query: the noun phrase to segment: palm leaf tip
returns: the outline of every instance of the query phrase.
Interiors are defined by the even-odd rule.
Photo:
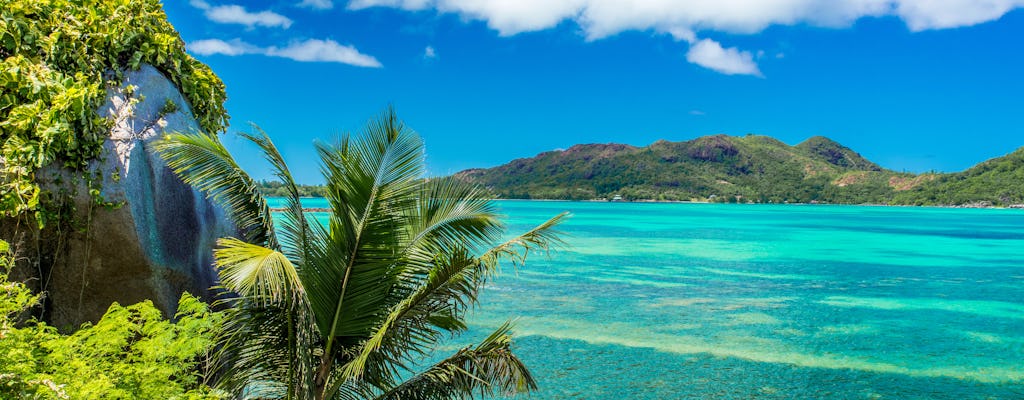
[[[310,234],[310,229],[301,204],[301,200],[297,185],[283,157],[267,133],[257,125],[251,122],[251,126],[255,133],[240,132],[239,135],[245,139],[255,144],[262,150],[264,158],[270,165],[275,175],[280,181],[287,192],[285,211],[280,214],[280,226],[276,229],[281,239],[281,246],[284,253],[301,265],[309,255],[308,250],[305,245]]]
[[[511,322],[506,322],[478,345],[464,348],[381,395],[377,399],[438,399],[471,398],[478,394],[483,397],[499,395],[508,396],[537,390],[536,382],[523,362],[511,352]]]
[[[302,288],[296,269],[285,255],[277,251],[232,238],[217,240],[218,248],[214,250],[215,263],[218,267],[221,284],[226,288],[244,297],[251,298],[260,303],[271,304],[281,302],[286,298],[299,296]]]
[[[556,227],[572,216],[567,210],[555,216],[535,227],[492,248],[480,256],[481,263],[487,270],[496,271],[498,263],[502,260],[509,260],[515,269],[524,264],[531,251],[546,254],[555,249],[564,248],[567,244],[562,237],[562,233]]]
[[[278,245],[269,208],[256,183],[235,161],[216,135],[199,132],[191,133],[171,133],[152,143],[151,149],[161,157],[172,171],[184,182],[203,192],[206,196],[225,209],[240,231],[246,241],[274,248]]]

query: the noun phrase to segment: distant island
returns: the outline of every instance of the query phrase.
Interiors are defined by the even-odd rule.
[[[1024,203],[1024,147],[1006,156],[986,161],[960,173],[933,173],[915,174],[888,170],[868,160],[856,152],[826,137],[815,136],[793,147],[771,137],[755,135],[738,136],[714,135],[681,142],[658,141],[646,147],[637,147],[623,144],[582,144],[563,150],[545,152],[531,158],[518,159],[494,168],[465,170],[453,176],[491,188],[500,198],[517,199],[612,200],[646,201],[700,201],[742,203],[812,203],[969,206],[1014,206]]]
[[[264,180],[257,183],[260,192],[265,196],[272,197],[286,197],[290,195],[285,185],[279,181],[274,181]],[[326,193],[326,188],[322,185],[312,185],[298,184],[296,188],[302,197],[325,197]]]
[[[953,206],[974,207],[1024,207],[1024,148],[1002,157],[991,159],[962,172],[916,174],[885,169],[842,144],[822,136],[812,137],[793,147],[771,137],[756,135],[737,136],[713,135],[680,142],[659,141],[643,147],[620,144],[579,144],[564,150],[550,151],[488,169],[468,169],[452,176],[487,187],[499,198],[510,199],[662,201],[684,201],[738,203],[808,203]],[[280,182],[262,181],[259,186],[267,196],[284,196]],[[323,197],[325,188],[315,185],[299,185],[302,196]]]

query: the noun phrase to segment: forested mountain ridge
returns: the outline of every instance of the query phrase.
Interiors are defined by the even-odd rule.
[[[1024,151],[1020,150],[1008,156],[988,161],[965,172],[954,174],[910,174],[885,169],[849,148],[823,136],[812,137],[793,147],[771,137],[755,135],[738,136],[714,135],[681,142],[658,141],[644,148],[621,144],[581,144],[565,150],[544,152],[534,157],[518,159],[494,168],[465,170],[453,176],[486,186],[502,198],[541,199],[609,199],[619,196],[626,200],[683,200],[769,203],[800,202],[945,205],[955,205],[986,201],[996,205],[1020,204],[1024,188]]]

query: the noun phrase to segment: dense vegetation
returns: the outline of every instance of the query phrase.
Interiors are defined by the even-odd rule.
[[[262,195],[268,197],[288,197],[290,188],[282,182],[274,180],[263,180],[258,183],[258,187]],[[310,185],[296,184],[296,189],[300,197],[326,197],[326,187],[321,185]]]
[[[644,148],[613,144],[576,145],[564,151],[545,152],[533,158],[515,160],[506,165],[484,170],[469,170],[456,174],[458,178],[486,185],[505,198],[580,199],[610,198],[618,194],[627,200],[706,200],[736,202],[858,202],[864,199],[884,198],[891,195],[888,179],[903,175],[884,170],[851,150],[825,138],[818,137],[796,146],[790,146],[770,137],[750,135],[743,137],[716,135],[685,142],[658,141]]]
[[[187,99],[200,126],[211,133],[226,128],[227,118],[223,104],[226,96],[222,82],[210,69],[187,54],[182,39],[167,20],[159,0],[0,0],[0,216],[11,216],[39,210],[39,204],[46,201],[36,181],[36,174],[43,166],[55,164],[74,169],[81,169],[98,155],[110,122],[98,116],[97,111],[105,98],[106,88],[118,83],[120,72],[126,69],[136,69],[144,63],[153,65],[175,83]],[[43,215],[36,215],[40,223],[45,219]]]
[[[776,203],[789,202],[810,203],[960,205],[984,200],[998,206],[1020,203],[1024,187],[1024,158],[1019,151],[1009,156],[984,163],[964,173],[945,175],[930,174],[916,175],[885,170],[846,147],[823,137],[813,137],[793,147],[769,137],[750,135],[739,137],[715,135],[684,142],[660,141],[642,148],[618,144],[591,144],[574,146],[566,150],[542,153],[533,158],[519,159],[495,168],[467,170],[456,174],[457,178],[487,186],[503,198],[566,199],[578,200],[610,198],[617,195],[627,200],[648,200]]]
[[[129,306],[113,305],[96,325],[87,324],[73,334],[61,335],[56,329],[38,321],[21,319],[41,300],[22,283],[9,281],[7,277],[12,264],[7,243],[0,241],[0,399],[191,399],[220,398],[205,383],[207,377],[200,373],[203,359],[212,348],[213,340],[222,320],[221,314],[210,312],[206,304],[187,294],[182,296],[174,322],[162,318],[160,312],[148,301]]]
[[[439,341],[466,330],[466,311],[477,303],[477,295],[505,259],[520,264],[531,250],[544,251],[559,240],[552,229],[564,214],[520,236],[501,243],[504,228],[486,191],[454,179],[423,180],[424,152],[420,138],[401,123],[391,110],[369,124],[360,136],[317,147],[325,176],[325,195],[331,207],[326,224],[310,223],[300,204],[300,193],[276,148],[265,134],[243,136],[259,145],[286,191],[287,207],[275,219],[254,180],[241,170],[215,135],[200,133],[171,135],[154,146],[178,175],[222,204],[244,232],[240,239],[221,239],[214,254],[222,285],[236,295],[223,300],[230,306],[217,360],[219,385],[230,393],[271,398],[308,399],[445,399],[524,392],[536,387],[528,370],[512,352],[508,323],[476,345],[466,347],[433,365],[421,366],[422,358],[433,351]]]
[[[1008,155],[983,162],[963,172],[941,175],[931,181],[927,181],[916,187],[898,194],[893,202],[897,204],[924,205],[961,205],[966,204],[989,205],[1007,205],[1024,204],[1024,147]]]
[[[48,224],[75,193],[47,193],[40,189],[37,173],[45,166],[64,167],[87,181],[97,178],[86,171],[87,163],[97,157],[112,121],[100,117],[99,110],[107,96],[107,90],[120,84],[123,72],[149,63],[166,75],[185,96],[200,127],[210,132],[222,132],[227,123],[224,86],[208,67],[189,56],[181,39],[168,21],[158,0],[0,0],[0,220],[19,226],[24,217],[53,228],[54,242],[69,240],[68,232],[88,228],[85,221],[76,221],[65,215],[55,227]],[[68,335],[32,317],[47,293],[32,293],[25,283],[8,280],[16,258],[20,268],[42,269],[37,251],[14,257],[7,242],[0,241],[0,399],[190,399],[223,398],[207,385],[206,364],[217,332],[222,330],[223,313],[211,312],[204,302],[183,293],[173,319],[164,318],[151,301],[125,306],[114,303],[95,324],[86,324]],[[34,236],[14,235],[21,250],[34,246],[26,241],[40,240],[38,230]],[[42,254],[53,259],[67,254]]]

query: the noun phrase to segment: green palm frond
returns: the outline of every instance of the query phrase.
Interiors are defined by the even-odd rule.
[[[499,219],[489,193],[476,186],[451,178],[430,179],[423,185],[417,206],[414,210],[415,216],[409,219],[412,223],[408,247],[404,252],[415,268],[415,261],[425,261],[426,267],[435,253],[455,249],[467,248],[472,252],[481,251],[500,238],[504,228]],[[425,271],[414,269],[408,273],[425,273]]]
[[[219,350],[215,356],[219,370],[218,387],[230,393],[245,393],[244,398],[260,398],[315,399],[314,382],[316,353],[319,348],[312,322],[305,318],[308,314],[285,305],[262,306],[244,299],[236,299],[234,306],[227,311],[224,333],[219,341]]]
[[[221,341],[221,362],[230,366],[222,379],[225,386],[266,397],[276,393],[288,398],[303,398],[302,393],[312,393],[313,359],[312,352],[316,338],[302,285],[295,267],[283,253],[234,239],[220,239],[214,254],[220,280],[223,287],[240,296],[229,298],[223,301],[232,305],[227,334]],[[236,368],[245,364],[248,368]]]
[[[523,264],[530,252],[538,252],[545,253],[554,248],[565,246],[562,233],[555,228],[572,215],[568,212],[563,212],[528,231],[488,250],[479,257],[482,263],[490,270],[495,270],[501,260],[509,260],[515,268]]]
[[[270,211],[254,180],[240,168],[216,135],[198,132],[190,134],[172,133],[159,140],[152,143],[153,148],[167,163],[170,168],[186,183],[205,193],[209,197],[226,209],[232,219],[240,230],[245,241],[274,248],[278,246]]]
[[[453,355],[377,397],[381,400],[432,400],[470,398],[478,393],[481,397],[499,395],[511,395],[536,389],[536,383],[526,367],[511,351],[511,322],[506,322],[477,346],[464,348]]]
[[[280,225],[276,231],[281,238],[282,251],[292,259],[297,261],[298,267],[303,264],[308,255],[304,248],[309,232],[309,224],[304,214],[297,186],[291,173],[282,156],[268,135],[256,125],[251,124],[255,134],[239,133],[242,137],[254,143],[261,148],[265,159],[271,166],[275,175],[281,182],[288,194],[285,198],[286,204],[285,211],[281,213],[282,217],[279,221]]]
[[[278,304],[290,299],[297,301],[303,298],[303,289],[294,266],[283,253],[257,245],[247,243],[236,239],[226,238],[218,240],[214,255],[221,284],[229,290],[262,305]]]
[[[465,314],[476,303],[479,292],[504,261],[521,266],[530,252],[544,252],[563,243],[555,227],[568,215],[564,213],[517,237],[500,243],[505,228],[487,191],[455,179],[424,179],[424,143],[388,109],[356,136],[346,136],[334,145],[317,145],[330,211],[325,225],[306,221],[295,182],[281,155],[267,134],[254,125],[254,133],[241,135],[258,146],[287,191],[286,208],[275,221],[253,180],[240,169],[215,136],[200,134],[171,134],[154,146],[178,175],[225,207],[243,230],[243,238],[219,240],[215,260],[223,288],[231,294],[218,300],[228,313],[216,355],[219,387],[241,398],[332,399],[400,398],[407,399],[447,399],[530,391],[536,386],[526,367],[511,353],[508,323],[476,347],[469,347],[404,381],[443,337],[466,330]]]
[[[399,277],[403,287],[411,288],[406,296],[425,283],[432,270],[437,267],[438,255],[450,255],[465,251],[475,253],[499,239],[504,229],[495,211],[495,207],[487,192],[459,181],[444,179],[433,179],[424,183],[414,215],[409,218],[409,240],[402,252],[402,263]]]
[[[502,259],[508,259],[515,263],[523,263],[529,251],[544,251],[562,244],[555,227],[568,217],[568,213],[563,213],[520,235],[492,248],[479,258],[470,257],[466,248],[446,248],[444,252],[437,253],[432,261],[432,267],[421,285],[407,297],[393,307],[387,317],[374,334],[361,344],[359,354],[346,364],[342,374],[347,379],[359,379],[368,365],[392,365],[404,368],[413,356],[422,356],[425,349],[431,348],[439,339],[441,330],[452,332],[459,331],[465,328],[463,320],[467,307],[477,303],[477,294],[488,278],[496,272],[496,263]]]
[[[441,260],[430,272],[424,283],[408,297],[393,307],[383,322],[373,334],[360,345],[359,354],[342,368],[342,379],[362,379],[368,365],[375,366],[390,365],[407,370],[414,356],[423,357],[440,337],[442,329],[448,331],[462,331],[466,325],[460,320],[467,305],[476,302],[476,294],[482,282],[478,269],[479,262],[463,250]]]
[[[329,263],[323,263],[318,274],[309,276],[316,281],[308,287],[310,300],[317,311],[332,311],[317,315],[321,330],[329,344],[337,337],[366,337],[379,321],[381,306],[385,306],[395,281],[400,254],[396,252],[408,239],[404,233],[408,221],[409,209],[414,206],[423,164],[423,146],[417,135],[405,128],[389,109],[378,122],[371,122],[359,141],[351,142],[344,140],[338,146],[318,146],[326,174],[327,194],[332,210],[329,222],[330,244],[337,252]]]

